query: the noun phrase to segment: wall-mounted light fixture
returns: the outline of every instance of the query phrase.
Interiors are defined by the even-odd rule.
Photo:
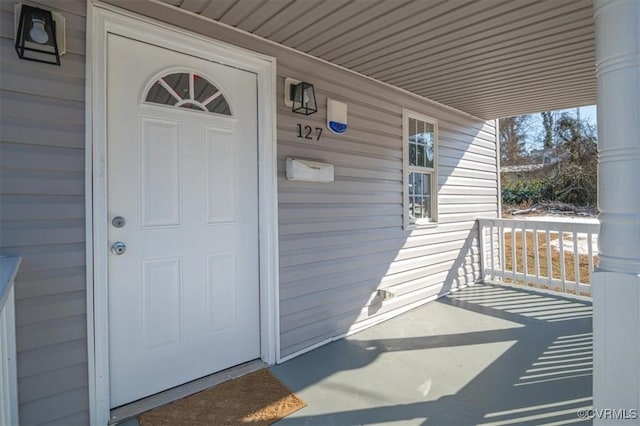
[[[16,29],[15,46],[18,56],[22,59],[51,64],[60,65],[60,57],[65,51],[65,20],[63,16],[58,13],[27,5],[17,4],[14,8]]]
[[[317,112],[317,103],[314,88],[312,84],[306,82],[302,82],[293,87],[293,102],[292,111],[299,114],[310,115]]]
[[[312,84],[289,78],[285,78],[285,105],[292,107],[292,112],[306,115],[310,115],[318,111],[314,88]]]

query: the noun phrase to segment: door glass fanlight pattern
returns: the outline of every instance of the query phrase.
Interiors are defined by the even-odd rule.
[[[231,111],[227,101],[220,90],[210,82],[198,74],[181,72],[183,73],[172,73],[159,78],[150,88],[145,97],[146,102],[189,109],[191,109],[223,115],[231,115]]]

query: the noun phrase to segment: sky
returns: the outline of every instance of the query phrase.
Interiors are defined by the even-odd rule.
[[[592,106],[579,107],[580,111],[580,118],[583,120],[587,120],[591,125],[596,126],[597,118],[597,105],[590,105]],[[565,110],[560,111],[574,112],[578,109],[576,108]]]
[[[566,112],[575,117],[578,109],[580,110],[580,116],[581,120],[587,120],[591,125],[595,126],[597,119],[597,109],[596,105],[590,105],[577,108],[573,108],[553,111],[559,113]],[[531,114],[535,119],[538,125],[542,125],[540,113]]]
[[[537,138],[541,134],[543,129],[542,125],[542,121],[540,113],[530,114],[532,121],[528,134],[527,149],[534,149],[539,148]],[[597,109],[596,105],[579,107],[580,117],[581,120],[585,120],[592,126],[596,127],[597,121]],[[574,117],[577,115],[578,108],[572,108],[568,109],[558,110],[552,112],[564,113],[565,112]]]

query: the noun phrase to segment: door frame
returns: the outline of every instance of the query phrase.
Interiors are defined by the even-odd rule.
[[[259,241],[259,271],[260,337],[261,359],[268,364],[275,364],[280,357],[279,324],[277,174],[276,156],[277,150],[276,117],[276,62],[275,58],[253,52],[119,9],[96,1],[87,1],[87,16],[86,89],[86,143],[85,172],[87,296],[87,328],[90,420],[92,425],[106,425],[110,418],[108,296],[107,171],[106,157],[107,139],[106,77],[107,69],[107,34],[112,33],[165,47],[183,53],[250,71],[257,75],[258,102],[258,175]]]

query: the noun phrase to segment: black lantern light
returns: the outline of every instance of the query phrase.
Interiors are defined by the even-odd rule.
[[[313,85],[306,82],[299,82],[301,83],[291,86],[291,98],[293,102],[292,109],[293,112],[306,115],[310,115],[317,112],[317,103]]]
[[[22,59],[58,65],[60,65],[60,54],[56,37],[56,25],[51,11],[45,10],[39,8],[26,5],[22,5],[18,22],[18,26],[15,46],[18,56]]]

